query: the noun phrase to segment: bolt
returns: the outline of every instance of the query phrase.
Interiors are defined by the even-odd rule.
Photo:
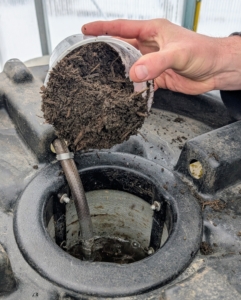
[[[60,203],[66,203],[66,204],[70,202],[70,199],[67,194],[61,194],[63,195],[58,195],[60,199]]]
[[[155,202],[151,205],[151,209],[154,211],[160,211],[161,207],[161,203],[156,201],[153,201]]]
[[[148,255],[150,255],[154,254],[155,251],[154,250],[152,247],[150,247],[147,252]]]
[[[135,242],[133,242],[132,245],[134,248],[140,247],[139,243]]]

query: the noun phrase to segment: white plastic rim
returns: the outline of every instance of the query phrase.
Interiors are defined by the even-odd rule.
[[[49,71],[45,79],[44,85],[46,86],[49,79],[49,75],[51,70],[56,66],[56,64],[72,51],[80,46],[91,43],[100,42],[104,42],[111,46],[114,50],[115,49],[120,56],[125,67],[125,73],[126,77],[129,77],[129,72],[132,65],[142,56],[140,52],[135,48],[131,45],[121,40],[108,36],[102,36],[96,37],[90,36],[86,36],[82,34],[77,34],[68,37],[59,43],[54,50],[50,58],[49,65]],[[147,108],[149,112],[153,101],[154,91],[153,82],[148,80],[150,90],[149,97],[147,103]],[[147,82],[135,83],[133,82],[135,92],[139,92],[147,88]],[[147,92],[146,91],[141,94],[144,98]]]

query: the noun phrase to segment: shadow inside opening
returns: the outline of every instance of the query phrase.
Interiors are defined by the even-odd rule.
[[[172,218],[171,210],[166,204],[164,199],[154,184],[150,181],[137,174],[120,170],[104,170],[103,169],[80,174],[85,188],[87,200],[89,205],[94,232],[93,261],[126,264],[139,261],[154,253],[165,243],[171,230]],[[46,228],[53,241],[66,252],[75,257],[82,260],[80,233],[78,220],[73,200],[66,204],[60,203],[56,193],[48,200],[45,211]],[[151,211],[150,205],[155,201],[162,201],[162,208],[160,212]],[[67,187],[63,187],[58,193],[69,192]]]

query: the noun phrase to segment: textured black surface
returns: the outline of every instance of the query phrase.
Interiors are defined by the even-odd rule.
[[[221,96],[224,103],[227,107],[229,110],[229,111],[233,118],[237,119],[235,120],[240,120],[241,118],[241,91],[221,91]]]
[[[0,295],[6,293],[10,292],[14,290],[17,284],[13,274],[10,262],[8,257],[3,247],[0,244]]]
[[[186,176],[189,177],[202,193],[214,193],[221,189],[223,189],[240,180],[241,176],[241,151],[240,147],[241,143],[241,121],[239,121],[204,134],[190,140],[186,143],[178,162],[176,166],[176,170],[182,173]],[[200,161],[203,167],[203,175],[199,180],[192,177],[189,171],[189,163],[194,160]]]
[[[189,117],[202,122],[215,128],[228,124],[235,120],[230,116],[230,112],[226,108],[223,103],[221,99],[212,93],[204,95],[192,96],[194,95],[187,95],[166,90],[158,89],[155,96],[153,107],[160,109],[167,110],[185,116]]]
[[[34,77],[28,68],[21,62],[15,59],[15,60],[7,62],[4,67],[2,78],[2,85],[1,90],[4,96],[3,101],[10,116],[16,125],[18,130],[25,142],[31,149],[37,157],[40,162],[45,162],[49,160],[51,156],[51,154],[49,146],[55,137],[52,127],[50,125],[44,124],[44,119],[41,118],[41,102],[39,93],[41,85],[41,81]]]
[[[87,154],[74,158],[79,164],[79,169],[85,190],[106,189],[124,190],[142,198],[151,204],[154,200],[162,202],[161,195],[166,201],[173,218],[170,222],[170,236],[164,246],[151,256],[133,264],[120,266],[115,264],[103,263],[91,263],[78,260],[65,253],[53,243],[45,228],[44,219],[44,208],[48,199],[64,185],[64,177],[59,175],[60,168],[58,163],[43,169],[33,180],[21,196],[15,216],[14,229],[16,239],[20,249],[26,259],[36,271],[49,280],[79,293],[105,297],[112,297],[138,294],[148,290],[151,290],[172,280],[186,268],[194,257],[199,248],[202,230],[200,208],[195,199],[190,195],[181,194],[178,189],[185,189],[184,185],[167,170],[161,171],[160,165],[150,163],[144,159],[125,154],[98,152],[98,158],[95,154]],[[167,180],[170,189],[166,191],[162,187]],[[38,249],[42,247],[42,252],[36,255],[35,247]],[[31,205],[33,197],[36,205]],[[35,235],[29,238],[33,230]],[[27,214],[29,218],[23,218]],[[129,282],[133,283],[128,286]]]
[[[134,136],[128,141],[111,149],[106,153],[95,151],[81,155],[77,159],[78,169],[83,171],[84,184],[88,189],[88,181],[94,188],[96,180],[90,181],[89,168],[108,166],[111,179],[117,160],[121,168],[133,172],[141,172],[144,179],[147,175],[144,192],[149,190],[148,184],[149,180],[161,185],[161,193],[167,203],[177,204],[176,209],[186,214],[186,221],[173,214],[173,218],[185,224],[179,228],[183,232],[177,236],[173,235],[160,251],[164,255],[155,261],[155,254],[140,262],[124,266],[122,274],[122,267],[111,266],[112,271],[117,269],[111,279],[117,285],[118,279],[121,284],[112,290],[111,281],[106,289],[101,291],[102,295],[118,294],[125,284],[125,294],[132,292],[132,296],[118,297],[127,300],[142,299],[194,299],[241,299],[241,236],[241,186],[239,174],[241,151],[239,151],[239,123],[230,117],[220,98],[208,95],[203,95],[196,97],[160,90],[155,95],[154,108],[141,130],[142,135]],[[58,176],[59,167],[57,163],[53,163],[54,157],[49,148],[54,135],[52,128],[45,124],[41,118],[39,91],[47,70],[46,66],[27,69],[20,61],[9,61],[0,77],[0,211],[0,243],[4,249],[4,260],[0,263],[0,267],[4,270],[4,261],[10,261],[12,270],[8,274],[12,284],[8,290],[2,290],[1,299],[36,299],[47,300],[98,299],[94,296],[87,296],[77,291],[84,286],[86,294],[98,293],[95,279],[89,278],[96,275],[98,280],[104,281],[104,275],[110,276],[106,269],[100,276],[98,264],[87,269],[85,276],[90,279],[87,284],[84,278],[76,287],[76,272],[80,271],[80,261],[68,255],[55,244],[46,233],[43,212],[45,199],[40,195],[45,185],[54,180],[61,186],[65,182],[63,176]],[[203,219],[203,232],[202,239],[212,247],[212,253],[207,255],[191,253],[189,261],[175,246],[174,240],[182,245],[191,241],[198,247],[197,237],[191,227],[196,228],[198,221],[186,205],[196,206],[196,201],[200,202]],[[203,181],[196,181],[189,175],[187,153],[192,153],[187,149],[193,149],[205,167]],[[158,263],[163,263],[168,270],[185,270],[179,274],[175,273],[166,273],[168,283],[164,284],[163,279],[162,268],[157,268]],[[129,188],[132,181],[123,175],[121,181],[113,183],[117,189]],[[208,204],[218,199],[227,206],[217,212]],[[154,287],[150,291],[137,295],[138,289],[143,291],[137,282]],[[15,240],[15,234],[19,243],[26,246],[20,250]],[[98,176],[100,188],[104,178],[102,173]],[[123,274],[129,275],[133,271],[128,283]],[[13,235],[13,217],[17,218]],[[151,271],[156,270],[156,276],[151,273],[148,266],[152,266]],[[49,179],[48,171],[52,174],[56,170],[56,174]],[[174,171],[178,159],[179,172]],[[143,197],[152,201],[147,192]],[[52,185],[45,193],[57,187]],[[31,196],[25,199],[25,195],[31,191]],[[214,151],[217,155],[207,157]],[[175,250],[171,258],[168,253]],[[117,155],[112,151],[122,152]],[[20,226],[28,224],[26,228]],[[20,227],[16,229],[18,222]]]

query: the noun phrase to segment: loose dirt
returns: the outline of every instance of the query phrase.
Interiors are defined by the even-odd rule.
[[[146,251],[140,247],[134,248],[128,240],[124,240],[116,238],[108,237],[96,237],[94,243],[92,251],[93,259],[94,262],[108,262],[120,264],[127,264],[135,262],[143,259],[148,256]],[[83,256],[81,252],[81,243],[75,245],[70,249],[67,252],[71,255],[79,259],[83,260]]]
[[[62,59],[51,72],[47,86],[41,88],[42,98],[42,109],[46,122],[53,125],[59,138],[64,138],[73,151],[92,149],[107,149],[128,139],[131,135],[135,135],[143,123],[145,118],[148,114],[147,109],[147,101],[149,94],[149,89],[147,86],[145,98],[142,95],[144,91],[135,93],[133,84],[125,75],[125,68],[118,53],[106,43],[99,42],[85,45],[74,50]]]
[[[200,252],[204,255],[208,255],[213,253],[213,249],[210,244],[206,242],[202,242],[200,246]]]
[[[222,202],[224,201],[218,200],[213,200],[211,201],[203,201],[201,202],[202,210],[207,206],[211,207],[214,211],[221,211],[226,207],[226,203]]]

